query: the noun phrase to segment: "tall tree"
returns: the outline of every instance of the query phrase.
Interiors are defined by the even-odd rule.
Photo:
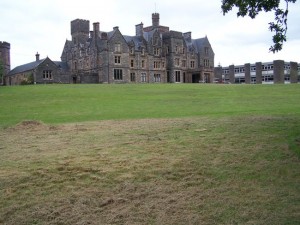
[[[269,23],[269,29],[271,32],[275,32],[272,39],[274,44],[268,49],[274,53],[282,50],[283,43],[286,42],[287,24],[288,11],[289,3],[295,3],[297,0],[281,0],[285,2],[284,10],[280,5],[280,0],[222,0],[222,4],[221,8],[224,15],[233,9],[233,7],[237,7],[238,11],[237,16],[248,16],[253,19],[261,12],[263,11],[267,12],[274,11],[275,16],[274,21]]]

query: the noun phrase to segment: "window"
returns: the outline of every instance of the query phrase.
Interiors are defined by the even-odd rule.
[[[141,66],[143,69],[145,66],[145,61],[143,59],[141,62],[142,65]]]
[[[169,46],[167,46],[166,51],[167,54],[169,54],[170,50]]]
[[[175,71],[175,82],[180,82],[180,71]]]
[[[186,60],[182,60],[182,67],[186,67]]]
[[[134,66],[134,62],[133,58],[130,62],[130,67],[133,68]]]
[[[185,48],[182,49],[182,54],[185,54]]]
[[[204,59],[204,67],[209,67],[209,60],[208,59]]]
[[[147,81],[146,77],[146,73],[141,73],[141,82],[146,82]]]
[[[180,64],[180,59],[179,58],[175,58],[175,66],[179,66]]]
[[[154,82],[161,82],[161,75],[159,74],[154,74]]]
[[[130,54],[134,54],[134,47],[131,47],[130,50]]]
[[[191,68],[195,68],[195,61],[190,61],[190,66]]]
[[[176,44],[175,48],[175,52],[178,53],[179,49],[179,48]]]
[[[44,70],[43,73],[43,79],[46,80],[52,80],[53,79],[52,76],[52,71],[50,70]]]
[[[162,68],[165,68],[165,62],[162,62]]]
[[[77,62],[74,62],[74,70],[77,70]]]
[[[160,68],[160,62],[156,61],[154,61],[154,68]]]
[[[135,82],[135,73],[131,73],[130,76],[130,78],[131,82]]]
[[[122,70],[120,69],[114,69],[114,80],[123,80]]]
[[[155,56],[159,56],[160,54],[160,49],[158,48],[154,48],[154,54]]]
[[[205,49],[205,55],[208,55],[209,53],[209,48],[207,47],[205,47],[204,51]]]
[[[115,52],[121,52],[121,45],[122,44],[119,43],[115,44]]]
[[[115,64],[120,64],[121,62],[121,56],[115,56]]]
[[[146,49],[142,48],[141,53],[143,55],[145,55],[145,50]]]

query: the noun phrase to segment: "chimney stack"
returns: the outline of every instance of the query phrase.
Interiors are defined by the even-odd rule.
[[[136,25],[136,36],[143,36],[143,23],[139,23],[141,24]]]
[[[39,61],[40,60],[40,56],[38,52],[37,52],[35,56],[36,56],[36,61]]]
[[[99,22],[95,22],[94,24],[93,22],[93,26],[94,30],[93,31],[95,39],[96,41],[96,38],[100,36],[100,26]]]

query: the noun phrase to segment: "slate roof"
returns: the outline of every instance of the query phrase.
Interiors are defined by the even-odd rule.
[[[16,67],[8,73],[8,76],[10,76],[21,73],[28,71],[30,71],[36,68],[43,62],[48,58],[45,58],[40,60],[32,62],[22,65]],[[68,66],[66,62],[57,61],[53,61],[53,63],[54,63],[63,70],[66,71],[68,70]]]
[[[192,39],[192,42],[196,50],[196,52],[197,52],[199,53],[205,44],[206,40],[206,38],[201,38],[197,39]]]
[[[123,36],[127,43],[129,43],[133,41],[135,46],[135,50],[139,50],[139,47],[143,45],[143,38],[139,36],[133,36],[123,35]]]
[[[156,31],[155,29],[153,30],[152,30],[148,32],[144,32],[144,34],[143,35],[146,41],[149,42],[150,40],[153,36]]]
[[[16,67],[8,73],[8,77],[9,76],[20,73],[32,70],[34,69],[44,61],[46,59],[43,59],[36,61],[22,65]]]
[[[54,63],[64,71],[67,71],[69,68],[67,62],[57,61],[53,61]]]

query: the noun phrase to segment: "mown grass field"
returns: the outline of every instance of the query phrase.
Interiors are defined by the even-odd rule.
[[[220,117],[234,115],[276,115],[296,114],[300,115],[300,106],[299,101],[300,93],[300,89],[299,85],[204,85],[186,84],[180,85],[172,84],[152,85],[64,85],[1,87],[0,92],[0,126],[7,126],[16,124],[24,120],[35,120],[42,121],[46,123],[61,123],[91,121],[114,119],[160,118],[172,118],[196,116],[213,116]]]
[[[300,224],[300,85],[164,85],[61,85],[6,87],[0,87],[0,224]]]

